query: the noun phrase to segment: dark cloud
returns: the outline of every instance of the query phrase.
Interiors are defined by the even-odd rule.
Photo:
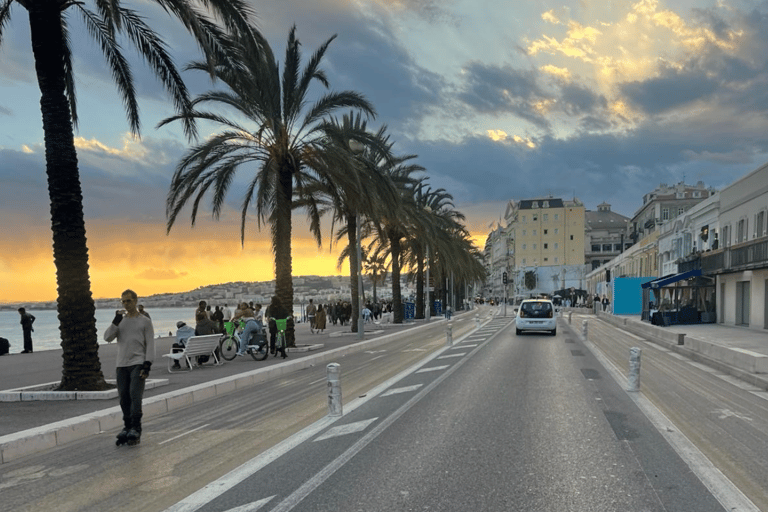
[[[661,75],[647,80],[624,83],[619,87],[623,96],[627,98],[633,106],[650,115],[660,114],[679,107],[685,106],[693,102],[710,98],[718,90],[718,83],[712,79],[700,69],[682,70],[667,68],[661,72]]]

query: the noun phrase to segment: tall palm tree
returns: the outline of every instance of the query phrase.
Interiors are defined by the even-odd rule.
[[[86,29],[99,45],[104,54],[124,103],[131,131],[138,135],[140,126],[137,100],[130,68],[121,51],[124,39],[134,46],[160,79],[179,109],[188,108],[189,102],[187,91],[161,39],[135,11],[122,6],[120,0],[86,2],[58,0],[0,0],[0,44],[11,19],[15,2],[27,11],[36,73],[41,94],[41,106],[53,239],[53,254],[57,277],[57,305],[63,352],[63,370],[60,388],[64,390],[97,390],[106,388],[98,355],[94,302],[91,294],[82,195],[73,131],[78,123],[72,49],[70,45],[70,14],[80,15]],[[194,36],[207,55],[223,54],[222,30],[187,0],[155,0],[158,4],[178,18]],[[204,2],[213,15],[222,20],[231,32],[254,35],[247,22],[252,11],[240,0],[212,0]],[[184,128],[188,134],[194,133],[194,127],[187,123]]]
[[[336,222],[345,223],[336,233],[336,240],[340,241],[346,236],[348,244],[340,253],[338,261],[339,269],[345,259],[349,259],[351,300],[354,313],[351,324],[352,331],[357,332],[361,309],[360,298],[358,292],[358,265],[356,248],[358,243],[357,236],[358,227],[363,227],[365,218],[376,218],[386,211],[398,209],[399,195],[388,175],[382,173],[378,164],[391,161],[391,149],[392,145],[386,132],[386,127],[382,127],[375,133],[368,132],[365,120],[351,112],[340,120],[334,119],[324,127],[327,137],[329,154],[336,155],[336,165],[348,172],[355,179],[338,182],[321,179],[316,190],[312,193],[313,197],[321,197],[333,214],[332,229]]]
[[[215,65],[214,74],[228,89],[206,92],[192,101],[193,110],[165,119],[161,125],[176,121],[207,120],[220,126],[223,130],[191,148],[178,165],[172,180],[167,200],[167,228],[169,232],[187,202],[192,202],[191,221],[194,225],[200,201],[210,190],[213,216],[218,219],[225,203],[225,198],[238,170],[244,167],[251,171],[241,204],[241,243],[244,243],[246,219],[251,206],[255,206],[258,229],[269,223],[275,261],[276,295],[283,304],[293,304],[291,241],[293,208],[300,206],[307,210],[310,230],[320,245],[320,205],[306,189],[321,176],[338,183],[349,181],[351,175],[336,165],[338,158],[327,149],[327,122],[323,119],[344,107],[359,110],[372,117],[376,114],[373,107],[362,95],[352,91],[329,92],[308,107],[308,94],[313,81],[329,88],[325,73],[319,65],[335,35],[322,44],[301,71],[300,45],[294,25],[289,34],[282,77],[279,72],[279,65],[266,41],[260,53],[251,52],[247,45],[239,47],[238,60]],[[231,109],[247,121],[243,124],[216,111],[197,111],[202,104]],[[207,62],[190,64],[191,69],[208,70]],[[288,330],[289,343],[294,341],[293,331]],[[238,47],[240,41],[232,40],[232,47]]]
[[[388,274],[388,270],[390,266],[388,260],[388,256],[379,252],[371,251],[364,262],[364,269],[371,275],[372,285],[372,298],[374,305],[377,301],[377,286],[380,282],[382,285],[385,281]]]
[[[414,198],[418,180],[415,175],[423,172],[424,168],[417,164],[409,163],[417,155],[407,155],[394,158],[389,162],[382,162],[378,164],[397,188],[399,196],[399,207],[395,210],[388,210],[381,213],[379,217],[367,219],[377,232],[376,239],[379,250],[387,249],[390,257],[392,283],[393,323],[403,323],[403,316],[402,297],[400,279],[402,265],[401,260],[403,248],[403,240],[407,238],[413,229],[414,222],[421,214]]]

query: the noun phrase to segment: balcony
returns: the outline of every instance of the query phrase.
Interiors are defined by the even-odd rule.
[[[719,250],[703,253],[701,256],[701,268],[704,274],[719,274],[749,270],[760,268],[768,268],[768,237],[762,237],[762,238]]]

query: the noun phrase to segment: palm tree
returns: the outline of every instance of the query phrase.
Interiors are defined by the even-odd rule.
[[[372,277],[372,295],[374,305],[377,301],[377,284],[379,283],[383,284],[385,281],[388,273],[389,265],[387,255],[369,250],[369,255],[364,262],[364,268]]]
[[[123,99],[131,131],[138,135],[140,126],[137,100],[130,68],[121,51],[121,38],[133,44],[170,93],[176,106],[182,110],[189,105],[187,91],[161,39],[136,12],[122,6],[120,0],[95,1],[90,9],[85,2],[58,0],[15,0],[27,11],[36,73],[40,90],[53,240],[53,255],[57,273],[58,309],[63,352],[63,369],[60,390],[98,390],[106,387],[99,361],[95,319],[95,307],[90,288],[88,256],[79,172],[73,132],[78,123],[72,49],[70,45],[70,13],[80,15],[87,30],[98,43],[111,69],[114,80]],[[195,37],[207,55],[223,54],[222,30],[187,0],[155,0],[179,19]],[[205,3],[232,32],[255,37],[247,22],[251,12],[241,0],[212,0]],[[0,42],[11,19],[14,0],[0,0]],[[184,128],[191,135],[195,128],[187,123]]]
[[[300,45],[294,25],[289,34],[282,77],[272,51],[266,41],[260,53],[251,52],[247,45],[240,47],[237,61],[225,62],[214,66],[214,74],[229,90],[203,93],[192,101],[193,110],[204,104],[231,108],[249,124],[242,124],[213,111],[191,110],[163,120],[161,125],[175,121],[206,120],[221,126],[223,130],[190,149],[177,166],[167,198],[167,229],[169,233],[182,208],[192,201],[191,221],[194,225],[200,201],[210,190],[213,216],[218,220],[225,203],[225,198],[238,170],[245,166],[252,171],[241,202],[241,243],[244,243],[246,218],[251,206],[255,206],[258,228],[269,223],[275,261],[276,295],[283,304],[293,304],[291,244],[292,210],[300,206],[307,210],[310,228],[319,246],[321,242],[319,202],[306,190],[322,176],[330,182],[348,182],[351,175],[337,165],[339,158],[327,149],[327,116],[342,108],[359,110],[372,117],[376,114],[373,107],[362,95],[352,91],[329,92],[307,108],[309,87],[316,81],[328,88],[326,75],[319,65],[334,36],[321,45],[300,73],[301,58]],[[208,70],[206,62],[190,64],[191,69]],[[294,343],[293,331],[288,331],[288,342]],[[237,48],[240,42],[234,39],[230,45]]]

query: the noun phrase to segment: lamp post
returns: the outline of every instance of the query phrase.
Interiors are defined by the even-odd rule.
[[[429,248],[429,244],[427,241],[426,246],[426,309],[425,320],[428,324],[431,319],[431,313],[430,290],[430,261]],[[432,210],[430,206],[424,206],[424,210],[428,215]]]

